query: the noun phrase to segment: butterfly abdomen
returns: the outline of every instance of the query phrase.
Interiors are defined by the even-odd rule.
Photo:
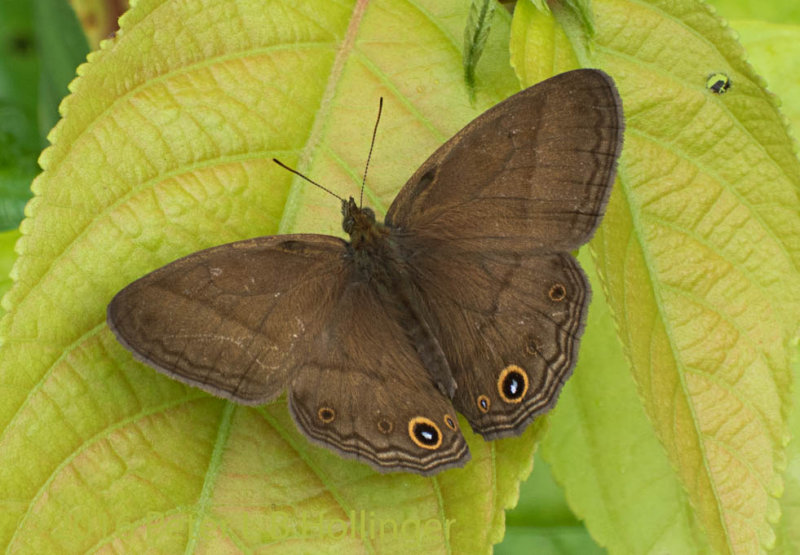
[[[402,304],[407,321],[405,327],[407,336],[414,346],[425,368],[440,391],[448,398],[452,398],[455,393],[456,385],[449,363],[438,339],[434,334],[429,323],[424,314],[419,298],[410,282],[404,281],[396,284],[395,294]]]

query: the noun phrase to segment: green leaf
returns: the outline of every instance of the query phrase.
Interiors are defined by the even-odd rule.
[[[57,106],[67,91],[67,85],[74,76],[75,67],[86,58],[87,49],[85,41],[68,4],[62,0],[38,0],[32,3],[26,0],[8,0],[0,4],[0,230],[17,227],[23,216],[23,208],[30,196],[30,183],[39,170],[36,161],[39,150],[47,143],[45,138],[57,119]]]
[[[20,235],[18,230],[14,229],[0,233],[0,298],[6,294],[12,285],[11,272],[12,266],[16,259],[16,255],[14,251],[14,246]]]
[[[38,71],[38,60],[35,44],[35,34],[32,18],[31,3],[20,0],[8,0],[0,5],[0,104],[4,112],[0,122],[3,132],[12,134],[20,144],[25,145],[25,150],[38,150],[39,146],[35,134],[29,131],[35,129],[36,107],[36,83]],[[8,106],[16,107],[16,117],[10,117],[6,111]],[[5,164],[6,149],[0,151]]]
[[[474,93],[475,85],[475,70],[482,53],[491,28],[491,21],[496,5],[495,0],[472,0],[470,7],[468,20],[464,33],[464,50],[463,59],[465,79],[468,88]]]
[[[610,308],[601,292],[602,284],[587,252],[581,252],[580,260],[589,275],[594,293],[579,363],[551,418],[551,430],[543,444],[542,454],[551,463],[556,479],[566,487],[567,498],[576,514],[585,520],[595,540],[617,553],[709,553],[680,480],[673,472],[670,462],[652,429],[636,390],[636,386],[619,342]]]
[[[534,84],[554,74],[553,67],[576,67],[575,55],[572,44],[561,26],[551,14],[549,10],[535,8],[524,1],[516,6],[512,23],[512,36],[510,47],[512,55],[511,63],[522,84]]]
[[[75,68],[84,61],[89,50],[87,40],[69,3],[62,0],[34,0],[34,20],[37,31],[37,46],[41,67],[38,92],[39,126],[43,133],[47,133],[59,119],[58,107],[62,99],[67,93],[67,87],[75,75]]]
[[[749,56],[749,60],[766,80],[770,90],[778,95],[781,101],[781,111],[789,119],[796,142],[800,132],[800,26],[769,23],[758,21],[732,21],[731,25],[739,33],[740,39]],[[800,390],[797,386],[800,381],[800,351],[797,351],[793,366],[793,408],[789,422],[792,439],[787,448],[787,468],[784,474],[784,491],[780,501],[782,516],[776,528],[777,538],[775,553],[800,553],[800,440]],[[796,3],[776,3],[771,8],[792,6],[796,9]],[[800,16],[794,20],[800,22]]]
[[[792,439],[787,448],[787,467],[784,477],[784,491],[781,501],[782,518],[776,527],[777,537],[775,553],[795,553],[800,552],[800,439],[800,413],[797,409],[800,404],[800,390],[795,386],[792,392],[793,400],[793,408],[789,420]],[[796,346],[794,359],[792,368],[794,384],[800,383],[800,347]]]
[[[800,246],[800,167],[780,116],[731,34],[703,4],[694,0],[633,2],[622,0],[596,0],[592,3],[596,32],[593,38],[582,32],[580,20],[557,3],[551,4],[554,19],[518,4],[512,42],[513,62],[525,85],[574,66],[602,67],[617,80],[625,108],[627,128],[619,176],[603,225],[592,245],[626,360],[607,352],[591,336],[611,326],[588,325],[579,366],[554,414],[545,451],[574,511],[585,518],[594,537],[615,552],[699,552],[710,547],[719,552],[754,552],[775,542],[771,524],[778,518],[789,408],[790,362],[798,330]],[[562,29],[570,47],[542,61],[523,16],[537,29]],[[734,83],[726,95],[716,95],[704,87],[708,74],[723,71]],[[632,383],[625,383],[624,366],[630,366],[637,397],[632,396]],[[593,359],[599,361],[590,372],[583,369]]]
[[[548,464],[537,454],[532,474],[522,486],[520,493],[520,501],[516,508],[507,513],[507,532],[502,544],[496,546],[494,553],[498,555],[524,553],[535,553],[539,555],[566,553],[579,553],[585,555],[605,552],[592,539],[585,527],[572,513],[564,497],[563,492],[552,476]]]
[[[41,147],[37,131],[36,114],[38,59],[36,52],[31,7],[29,3],[18,0],[10,0],[0,4],[0,230],[16,228],[23,217],[23,206],[30,196],[30,182],[38,171],[36,158]]]
[[[564,18],[564,22],[570,20],[574,23],[578,24],[576,31],[590,38],[595,34],[595,29],[590,0],[562,0],[561,5],[557,8],[569,13],[569,19]],[[578,35],[573,35],[574,39]]]
[[[258,408],[239,407],[179,384],[138,363],[114,340],[105,323],[106,304],[121,287],[152,269],[201,248],[251,236],[293,231],[341,232],[338,202],[270,162],[276,156],[345,196],[358,190],[379,96],[385,97],[384,114],[371,166],[366,200],[383,212],[404,181],[435,147],[484,110],[519,88],[508,62],[509,15],[497,13],[477,71],[475,104],[463,84],[461,39],[470,5],[464,1],[379,2],[263,2],[259,0],[209,3],[141,0],[122,19],[120,32],[82,65],[41,162],[45,172],[36,179],[19,243],[14,286],[3,302],[8,311],[0,326],[0,544],[5,550],[27,552],[150,551],[403,552],[487,552],[503,535],[504,509],[516,502],[519,483],[529,472],[539,423],[518,439],[489,442],[469,435],[472,463],[430,479],[404,474],[383,475],[312,445],[296,430],[283,400]]]
[[[24,207],[30,196],[30,182],[39,170],[36,164],[36,156],[34,152],[24,150],[24,146],[17,142],[15,137],[0,130],[0,230],[16,229],[23,217]],[[19,112],[15,107],[0,108],[0,118],[17,119]]]
[[[800,24],[800,5],[792,0],[773,0],[767,3],[760,0],[707,0],[709,4],[713,6],[718,10],[720,15],[729,20],[744,19],[767,21],[777,23],[789,23]]]
[[[788,118],[796,140],[800,140],[800,24],[786,25],[753,21],[733,21],[732,25],[739,35],[740,39],[748,54],[750,62],[766,80],[768,89],[777,95],[781,102],[780,111]]]

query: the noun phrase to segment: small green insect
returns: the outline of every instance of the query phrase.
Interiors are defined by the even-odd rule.
[[[731,80],[725,73],[712,73],[707,78],[705,87],[715,94],[723,94],[728,91],[731,86]]]

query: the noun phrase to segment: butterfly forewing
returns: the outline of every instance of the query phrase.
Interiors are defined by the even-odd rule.
[[[283,235],[258,238],[212,248],[189,255],[157,270],[134,282],[118,293],[108,306],[108,323],[117,338],[141,360],[169,376],[241,403],[259,404],[275,398],[287,385],[289,372],[304,356],[310,338],[319,332],[320,323],[331,314],[338,291],[343,285],[348,267],[343,258],[346,244],[341,239],[318,235]]]
[[[559,75],[514,95],[482,114],[436,151],[409,180],[391,206],[386,217],[387,225],[420,238],[445,238],[464,249],[474,251],[507,250],[512,252],[537,250],[562,251],[574,249],[588,240],[601,220],[614,177],[616,161],[622,145],[623,124],[621,103],[612,79],[598,70],[578,70]]]
[[[559,75],[513,96],[480,116],[435,152],[411,178],[390,208],[386,219],[409,266],[420,302],[433,325],[458,387],[453,401],[475,430],[488,439],[519,434],[535,416],[551,408],[574,365],[590,296],[588,281],[570,251],[589,240],[601,219],[614,181],[616,161],[621,149],[624,124],[620,99],[612,80],[599,70],[580,70]]]

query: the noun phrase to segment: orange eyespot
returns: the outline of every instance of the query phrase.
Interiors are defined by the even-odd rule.
[[[333,422],[335,418],[335,412],[332,408],[328,407],[321,407],[318,411],[318,417],[320,421],[326,424]]]
[[[559,283],[555,283],[549,290],[548,295],[551,300],[555,302],[560,302],[565,299],[567,294],[566,289],[564,285]]]
[[[479,410],[484,413],[488,413],[489,409],[490,409],[491,403],[490,399],[485,395],[480,395],[477,399],[477,405]]]
[[[431,420],[425,417],[417,416],[410,420],[408,426],[408,432],[410,437],[415,444],[422,448],[430,450],[438,449],[442,443],[442,433],[438,426]]]
[[[386,435],[392,432],[393,428],[393,423],[385,418],[383,418],[378,421],[377,425],[378,431]]]
[[[525,396],[529,386],[529,382],[527,374],[522,368],[516,365],[509,365],[501,371],[497,381],[498,392],[503,401],[510,403],[520,403]]]

